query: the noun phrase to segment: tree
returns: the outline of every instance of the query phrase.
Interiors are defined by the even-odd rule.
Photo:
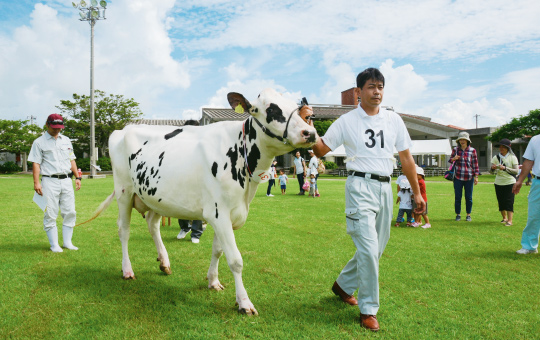
[[[0,120],[0,152],[8,152],[17,154],[22,153],[27,153],[29,152],[33,142],[44,129],[36,125],[28,124],[28,120]]]
[[[528,115],[514,118],[508,123],[502,126],[485,139],[492,141],[498,141],[504,138],[511,140],[518,138],[529,137],[534,136],[540,134],[540,108],[535,110],[531,110]]]
[[[319,136],[324,136],[324,135],[330,126],[333,122],[333,120],[314,120],[314,126]]]
[[[95,143],[98,148],[100,157],[108,155],[108,140],[111,133],[115,130],[119,130],[123,128],[131,121],[135,119],[140,118],[143,114],[139,108],[139,104],[132,99],[127,99],[122,95],[106,94],[104,91],[94,90]],[[74,145],[74,150],[77,157],[81,157],[84,152],[89,152],[90,138],[90,96],[84,95],[73,94],[73,100],[61,100],[59,106],[56,106],[61,112],[64,118],[68,117],[73,119],[65,119],[65,129],[64,134],[77,141]]]

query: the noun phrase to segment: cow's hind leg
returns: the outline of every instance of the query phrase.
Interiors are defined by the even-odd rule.
[[[122,252],[122,263],[123,279],[135,279],[135,277],[131,264],[129,257],[128,250],[128,243],[130,235],[130,225],[132,206],[132,198],[125,195],[118,195],[117,199],[119,210],[118,220],[117,221],[119,237],[121,242]]]
[[[208,288],[218,290],[223,290],[224,288],[220,282],[218,278],[218,270],[219,260],[223,253],[223,251],[218,237],[215,232],[214,237],[212,251],[212,256],[210,265],[207,276],[208,282],[209,280]]]
[[[172,273],[170,268],[170,264],[168,254],[162,240],[160,232],[160,228],[161,216],[150,210],[146,216],[146,220],[148,224],[148,228],[150,233],[151,234],[156,246],[158,256],[156,260],[160,262],[160,270],[169,275]]]
[[[241,255],[236,245],[234,233],[230,221],[228,223],[222,220],[215,219],[212,221],[207,221],[213,226],[227,260],[227,262],[235,280],[236,296],[236,301],[239,307],[239,312],[249,315],[258,315],[258,313],[248,296],[247,292],[244,287],[242,278],[243,262]]]

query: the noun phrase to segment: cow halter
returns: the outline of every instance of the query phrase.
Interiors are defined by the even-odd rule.
[[[266,134],[270,137],[277,139],[285,144],[290,143],[288,139],[287,140],[288,133],[288,129],[289,123],[294,113],[298,114],[299,110],[302,107],[297,107],[296,109],[292,111],[287,120],[286,126],[284,132],[282,136],[279,136],[270,131],[267,127],[262,124],[259,120],[252,116],[251,118],[256,122],[263,131]]]

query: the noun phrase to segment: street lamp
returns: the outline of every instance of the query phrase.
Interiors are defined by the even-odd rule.
[[[98,5],[98,0],[91,0],[89,5],[83,0],[78,4],[72,2],[73,7],[79,10],[80,17],[80,21],[88,21],[91,28],[91,45],[90,68],[90,141],[90,174],[89,178],[95,178],[96,174],[96,166],[97,154],[95,146],[94,97],[94,26],[97,20],[104,20],[107,3],[105,0],[101,0]]]

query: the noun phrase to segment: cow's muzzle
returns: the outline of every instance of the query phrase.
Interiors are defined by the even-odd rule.
[[[312,130],[302,130],[302,132],[301,133],[303,138],[309,143],[314,143],[316,140],[316,131]]]

